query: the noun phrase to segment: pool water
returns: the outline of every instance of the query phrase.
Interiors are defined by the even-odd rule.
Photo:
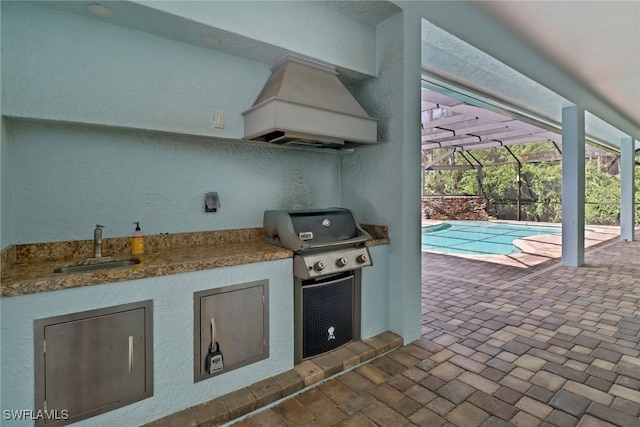
[[[480,221],[450,221],[438,225],[422,227],[422,250],[452,254],[513,254],[521,251],[513,243],[514,239],[545,234],[561,234],[561,227],[512,224]]]

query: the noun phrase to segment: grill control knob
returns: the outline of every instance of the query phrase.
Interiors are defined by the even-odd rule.
[[[363,264],[361,263],[366,263],[368,260],[368,258],[366,254],[360,254],[356,259],[358,263]]]
[[[336,263],[338,267],[342,267],[346,266],[348,262],[346,258],[345,257],[341,257],[336,260]]]
[[[319,261],[314,264],[313,269],[318,272],[319,272],[325,269],[325,264],[323,261]]]

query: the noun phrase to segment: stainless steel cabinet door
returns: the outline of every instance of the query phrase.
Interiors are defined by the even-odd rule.
[[[194,319],[196,323],[194,340],[195,344],[194,351],[195,357],[194,372],[196,381],[208,378],[268,357],[268,294],[267,290],[268,280],[230,286],[196,293],[194,297],[195,313]],[[211,375],[207,371],[205,362],[212,339],[211,319],[215,319],[216,331],[216,339],[223,357],[224,369]]]
[[[92,416],[152,395],[150,376],[151,372],[147,358],[151,358],[151,349],[148,345],[148,318],[150,309],[143,307],[113,313],[89,312],[87,317],[55,320],[50,324],[44,324],[40,330],[43,335],[42,348],[44,357],[41,372],[37,372],[36,385],[43,393],[43,401],[38,402],[38,390],[36,390],[36,404],[42,403],[44,410],[67,410],[71,421]],[[38,373],[44,378],[44,384],[39,384]]]

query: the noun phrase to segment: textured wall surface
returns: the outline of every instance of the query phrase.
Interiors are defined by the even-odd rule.
[[[96,20],[22,2],[3,2],[2,25],[2,115],[82,123],[89,123],[234,138],[243,137],[242,111],[249,109],[270,74],[270,65],[222,53]],[[225,129],[214,129],[212,121],[213,111],[225,112]]]
[[[298,209],[324,207],[338,204],[338,159],[335,151],[314,151],[265,148],[239,143],[217,143],[192,138],[36,122],[14,121],[11,125],[11,139],[5,156],[11,165],[9,194],[3,193],[4,203],[9,199],[14,243],[24,243],[84,239],[91,239],[95,224],[105,225],[103,236],[120,237],[133,233],[133,221],[140,221],[143,233],[152,234],[240,228],[261,227],[263,212],[267,209]],[[215,213],[204,213],[204,194],[210,191],[218,192],[222,207]]]
[[[272,0],[267,2],[223,1],[209,2],[192,1],[188,2],[173,1],[155,2],[139,2],[156,9],[210,25],[230,33],[246,35],[252,39],[264,42],[268,45],[281,47],[291,52],[298,52],[335,65],[375,76],[376,60],[375,27],[346,15],[323,1],[309,1],[297,2]],[[252,51],[256,46],[244,45],[243,51]]]
[[[0,249],[5,248],[12,240],[12,236],[11,217],[9,209],[10,203],[9,192],[10,186],[9,176],[10,168],[10,164],[8,160],[8,144],[9,140],[7,120],[2,116],[0,119],[0,204]]]
[[[420,301],[421,285],[419,224],[420,220],[420,137],[419,133],[420,107],[420,20],[416,17],[408,17],[398,14],[378,25],[377,30],[378,59],[379,67],[377,78],[357,88],[356,94],[371,115],[380,119],[378,135],[381,144],[374,146],[366,147],[341,155],[341,203],[361,214],[361,222],[388,225],[391,242],[389,253],[388,304],[390,329],[404,338],[407,343],[419,338],[421,334],[420,326],[421,312]]]
[[[365,339],[389,330],[389,245],[382,245],[369,247],[373,266],[362,270],[361,315],[361,338]]]
[[[154,396],[96,417],[74,424],[78,426],[128,426],[139,425],[224,394],[293,368],[293,310],[292,261],[289,259],[146,279],[0,299],[1,317],[1,345],[2,409],[33,409],[34,403],[33,320],[149,299],[153,299],[154,333]],[[269,278],[269,358],[205,381],[193,383],[193,292]],[[34,423],[33,422],[10,422],[12,426],[28,426]]]
[[[388,182],[381,173],[361,196],[357,190],[394,149],[374,147],[343,180],[339,155],[336,151],[282,148],[225,141],[243,136],[242,112],[250,107],[270,72],[270,65],[24,2],[2,2],[2,105],[3,121],[1,154],[2,226],[1,247],[20,243],[90,239],[96,222],[105,225],[104,236],[130,236],[134,221],[140,221],[145,234],[260,227],[265,209],[298,209],[345,205],[353,209],[360,221],[384,224],[392,219],[396,232],[402,221],[377,202],[391,196],[401,181]],[[154,397],[91,419],[77,425],[139,425],[293,368],[292,261],[284,260],[25,296],[1,299],[2,409],[33,408],[33,320],[151,298],[154,302]],[[193,292],[265,278],[270,279],[270,358],[210,380],[193,384],[192,330]],[[258,8],[237,4],[244,13],[225,18],[255,38],[285,37],[281,44],[308,56],[375,73],[374,27],[331,16],[336,12],[324,4],[277,4],[292,20],[292,26],[275,33]],[[366,338],[390,328],[389,246],[371,248],[374,265],[363,273],[362,337]],[[217,213],[204,213],[204,194],[217,190],[222,204]],[[212,111],[225,112],[225,129],[214,129],[211,122]],[[394,117],[392,130],[402,132],[401,113],[386,111]],[[199,6],[194,2],[183,2],[186,8]],[[406,296],[393,309],[400,310]],[[376,185],[385,189],[378,197]],[[396,276],[399,288],[404,277]],[[318,13],[301,13],[312,8]],[[413,257],[419,263],[419,249]],[[248,25],[254,19],[261,25]]]

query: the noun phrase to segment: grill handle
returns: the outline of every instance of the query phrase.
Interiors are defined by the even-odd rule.
[[[349,246],[358,243],[363,243],[367,241],[367,240],[371,240],[371,236],[365,232],[367,234],[356,237],[344,240],[329,242],[314,244],[306,244],[305,242],[306,248],[304,249],[320,249],[337,247],[342,246]]]

